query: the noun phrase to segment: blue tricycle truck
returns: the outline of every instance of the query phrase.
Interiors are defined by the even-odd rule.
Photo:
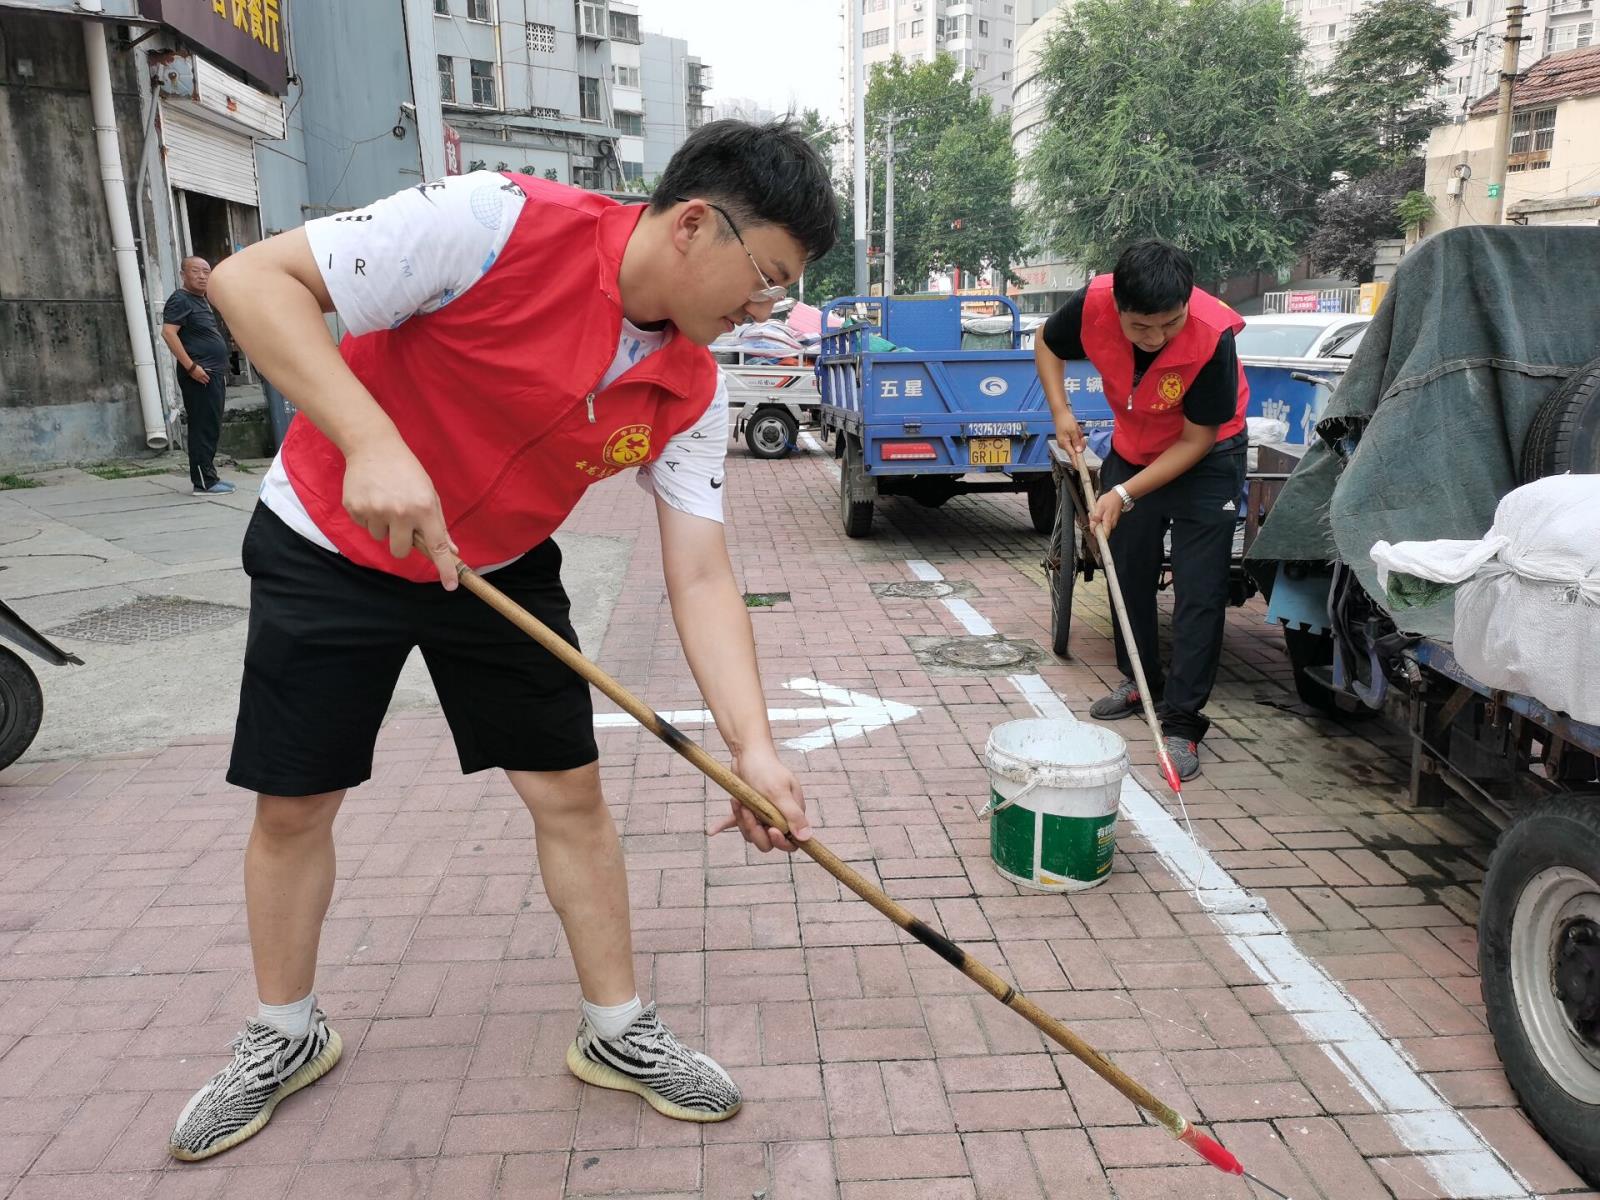
[[[1039,533],[1051,532],[1057,495],[1048,444],[1055,431],[1030,350],[1020,349],[1022,331],[1018,307],[1004,296],[842,298],[824,306],[822,350],[818,362],[822,430],[835,436],[834,451],[840,462],[840,514],[845,533],[854,538],[870,534],[875,502],[881,496],[903,496],[935,508],[959,494],[993,491],[1027,493],[1032,524]],[[1001,307],[1011,318],[1010,349],[962,350],[962,309],[974,305]],[[1081,423],[1088,431],[1111,425],[1111,413],[1102,396],[1088,390],[1099,378],[1088,363],[1071,363],[1067,381]],[[830,329],[836,314],[845,319],[841,328]]]

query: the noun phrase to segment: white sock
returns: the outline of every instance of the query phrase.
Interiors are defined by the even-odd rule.
[[[643,1011],[643,1006],[637,995],[622,1004],[611,1006],[597,1006],[584,999],[582,1005],[583,1014],[602,1039],[613,1040],[625,1031]]]
[[[291,1037],[303,1037],[309,1032],[316,1001],[316,995],[312,992],[298,1002],[282,1005],[259,1004],[257,1020],[273,1026]]]

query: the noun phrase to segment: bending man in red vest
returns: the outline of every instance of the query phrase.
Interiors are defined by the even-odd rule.
[[[1087,358],[1100,373],[1114,419],[1112,449],[1101,470],[1101,496],[1092,519],[1106,531],[1148,684],[1155,693],[1166,747],[1183,780],[1199,772],[1198,746],[1210,723],[1202,712],[1217,674],[1228,599],[1232,544],[1246,468],[1248,390],[1233,340],[1244,321],[1193,283],[1193,265],[1183,250],[1153,239],[1132,246],[1121,255],[1112,274],[1098,276],[1053,314],[1036,339],[1036,362],[1060,444],[1082,450],[1085,442],[1065,392],[1062,360]],[[1119,623],[1114,623],[1117,663],[1125,679],[1089,710],[1099,720],[1117,720],[1139,712],[1141,702]],[[1173,586],[1172,659],[1164,679],[1158,647],[1156,595],[1166,533],[1170,530]]]
[[[668,596],[687,660],[742,776],[779,805],[799,841],[810,835],[800,788],[775,753],[748,615],[730,566],[721,521],[728,404],[706,344],[749,318],[760,319],[835,238],[835,201],[825,166],[793,127],[719,121],[695,131],[671,160],[647,208],[529,177],[481,172],[424,185],[252,246],[218,266],[210,291],[241,345],[300,411],[264,483],[242,550],[253,588],[240,711],[228,780],[259,794],[245,860],[245,893],[260,1008],[236,1043],[233,1061],[195,1095],[179,1117],[170,1148],[179,1159],[206,1159],[260,1131],[279,1100],[331,1069],[342,1049],[312,994],[318,941],[336,877],[332,826],[346,790],[370,777],[374,743],[404,660],[420,646],[466,772],[501,767],[534,818],[541,883],[569,942],[583,999],[566,1065],[588,1083],[634,1092],[670,1118],[719,1122],[738,1111],[740,1090],[711,1058],[686,1048],[638,998],[633,968],[627,882],[619,839],[601,793],[589,691],[584,682],[489,608],[455,589],[454,553],[575,644],[552,535],[590,485],[629,468],[655,501]],[[735,826],[760,850],[795,847],[738,808],[712,832]],[[350,333],[336,348],[323,320],[335,311]]]

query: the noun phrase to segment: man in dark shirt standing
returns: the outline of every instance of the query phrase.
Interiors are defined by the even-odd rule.
[[[1193,286],[1193,265],[1183,250],[1153,239],[1132,246],[1119,259],[1112,276],[1098,276],[1054,313],[1035,340],[1036,363],[1061,445],[1082,452],[1085,442],[1064,390],[1063,359],[1088,359],[1100,373],[1114,420],[1112,448],[1101,469],[1102,494],[1090,519],[1106,531],[1141,661],[1156,699],[1166,747],[1182,780],[1199,772],[1198,745],[1210,723],[1202,712],[1217,674],[1228,599],[1232,546],[1246,470],[1248,390],[1233,340],[1244,321],[1219,301]],[[1117,659],[1124,681],[1090,708],[1100,720],[1122,719],[1140,710],[1141,700],[1119,624],[1114,623]],[[1169,527],[1174,597],[1172,661],[1164,679],[1157,638],[1157,586]]]
[[[163,313],[162,337],[178,362],[178,380],[187,418],[187,438],[191,479],[195,495],[226,495],[236,490],[233,484],[220,480],[214,465],[224,406],[228,350],[215,313],[206,296],[211,267],[205,259],[192,255],[181,263],[181,287],[168,298]]]

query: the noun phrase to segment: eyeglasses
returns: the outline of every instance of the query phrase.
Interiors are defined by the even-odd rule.
[[[733,220],[723,208],[709,200],[703,202],[720,214],[747,255],[763,286],[750,292],[748,297],[750,301],[761,303],[774,303],[787,297],[787,290],[785,286],[772,284],[760,267],[746,244]],[[687,202],[689,198],[678,196],[676,202]]]

